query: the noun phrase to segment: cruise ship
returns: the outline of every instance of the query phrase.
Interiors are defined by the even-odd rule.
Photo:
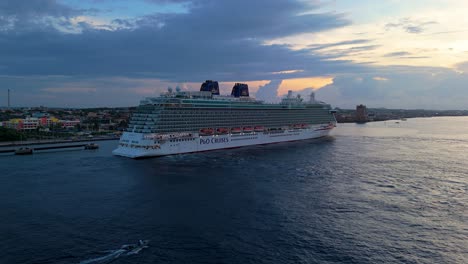
[[[326,136],[336,125],[336,119],[330,105],[316,100],[313,92],[309,98],[303,98],[299,95],[294,95],[291,91],[278,103],[268,103],[249,97],[248,84],[236,83],[232,89],[231,95],[220,95],[218,81],[207,80],[201,86],[200,91],[181,91],[178,87],[175,92],[170,88],[158,97],[144,98],[131,118],[127,129],[121,136],[118,147],[112,154],[132,158],[138,158],[232,148],[254,145],[311,139]]]

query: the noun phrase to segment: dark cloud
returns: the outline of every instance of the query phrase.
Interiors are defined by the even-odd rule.
[[[424,21],[416,20],[409,18],[402,18],[404,19],[400,19],[398,23],[387,23],[385,26],[385,30],[388,31],[394,29],[403,29],[405,32],[415,34],[423,33],[427,28],[427,26],[434,24],[438,24],[437,23],[436,21]]]
[[[0,1],[0,15],[5,16],[14,16],[23,19],[28,17],[51,16],[55,17],[60,16],[68,17],[74,15],[78,14],[80,11],[60,3],[55,0],[18,0],[10,1]]]
[[[315,10],[318,6],[298,1],[253,1],[240,0],[236,1],[196,1],[189,13],[177,14],[156,14],[138,19],[132,22],[137,27],[127,28],[130,22],[126,20],[113,20],[123,28],[114,31],[94,29],[84,21],[80,26],[81,34],[66,34],[50,27],[32,31],[11,30],[0,33],[0,74],[9,75],[75,75],[147,77],[167,79],[175,81],[199,81],[208,77],[223,80],[252,80],[271,79],[272,73],[288,69],[299,69],[303,71],[289,76],[294,77],[308,76],[348,70],[353,67],[350,63],[342,61],[324,61],[331,56],[315,55],[307,50],[291,50],[287,45],[264,45],[263,41],[272,38],[288,36],[299,33],[314,32],[340,27],[349,23],[340,15],[327,13],[323,14],[318,13],[301,15],[305,10]]]
[[[384,57],[399,57],[411,55],[411,53],[409,52],[404,51],[400,51],[398,52],[394,52],[385,54]]]
[[[2,32],[4,36],[0,36],[0,38],[4,38],[6,33],[20,33],[49,30],[54,30],[55,27],[61,27],[66,28],[70,26],[70,19],[79,15],[96,12],[96,10],[86,10],[76,9],[63,4],[55,0],[19,0],[13,1],[8,0],[4,1],[0,1],[0,32]]]
[[[366,45],[362,46],[355,46],[347,48],[342,48],[327,50],[322,53],[329,55],[330,56],[331,56],[339,58],[345,56],[356,55],[369,52],[378,48],[382,46],[380,45]],[[355,62],[354,66],[358,65]]]
[[[332,43],[324,44],[313,44],[308,46],[309,49],[312,50],[321,50],[326,49],[332,47],[343,46],[348,45],[359,44],[363,44],[368,43],[372,40],[366,39],[356,39],[354,40],[350,40]]]
[[[242,39],[246,38],[261,39],[268,39],[288,36],[300,33],[315,32],[345,26],[351,23],[339,14],[324,13],[302,14],[306,11],[313,11],[320,7],[318,4],[310,4],[303,1],[292,0],[288,1],[278,0],[260,0],[256,1],[244,0],[230,0],[226,1],[204,0],[195,1],[188,14],[167,15],[163,16],[158,14],[153,16],[148,16],[140,21],[145,22],[154,20],[165,23],[167,30],[179,35],[193,34],[194,31],[199,31],[206,34],[201,36],[213,39],[218,38]]]
[[[167,88],[171,84],[154,79],[115,77],[104,77],[66,76],[53,76],[43,75],[41,76],[0,76],[0,81],[1,87],[8,87],[11,91],[11,102],[13,106],[39,106],[41,105],[53,107],[79,107],[120,106],[135,106],[143,97],[150,96],[156,96]],[[6,105],[6,90],[0,89],[0,106]]]
[[[432,58],[428,56],[404,56],[400,58],[407,59],[423,59]]]
[[[208,78],[226,81],[272,80],[257,91],[257,96],[266,100],[274,99],[282,79],[317,76],[336,76],[333,84],[319,90],[317,98],[341,107],[352,107],[360,102],[371,106],[437,108],[459,108],[465,106],[468,99],[466,88],[467,76],[443,68],[413,67],[379,67],[339,60],[342,56],[368,52],[380,47],[365,39],[348,40],[324,45],[313,45],[301,50],[294,50],[286,45],[264,45],[266,40],[290,36],[303,33],[313,33],[342,27],[350,23],[342,14],[320,13],[320,5],[299,0],[224,1],[206,0],[181,1],[173,0],[147,1],[152,2],[186,4],[187,12],[167,14],[159,13],[132,19],[116,19],[110,24],[96,29],[89,20],[77,24],[73,19],[77,16],[96,11],[74,9],[58,1],[48,0],[0,1],[0,87],[12,88],[14,105],[85,106],[102,106],[135,105],[141,97],[155,95],[170,83],[200,82]],[[424,31],[431,22],[416,22],[410,19],[387,25],[388,30],[395,28],[405,30],[409,27],[419,27]],[[468,70],[467,64],[461,64],[457,67],[462,71]],[[409,54],[398,54],[404,57],[417,59]],[[309,93],[310,89],[302,91]]]
[[[196,1],[190,0],[144,0],[145,2],[154,3],[186,3],[191,2],[200,1],[202,0],[194,0]]]
[[[422,26],[406,26],[405,28],[406,32],[411,33],[417,33],[415,34],[423,32],[424,30]]]
[[[362,46],[352,47],[348,49],[350,53],[351,52],[362,51],[366,51],[373,50],[381,46],[382,45],[365,45],[367,46]]]

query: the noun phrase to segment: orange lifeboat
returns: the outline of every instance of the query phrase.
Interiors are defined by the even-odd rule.
[[[264,127],[262,126],[255,126],[254,129],[255,132],[263,132],[264,131]]]
[[[217,128],[216,131],[217,134],[227,134],[228,133],[228,129],[226,128]]]
[[[203,135],[212,135],[213,133],[213,129],[211,128],[204,128],[200,129],[200,134]]]
[[[239,127],[235,127],[231,129],[231,133],[236,134],[241,132],[241,128]]]

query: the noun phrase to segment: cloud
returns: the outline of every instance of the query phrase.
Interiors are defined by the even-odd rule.
[[[93,93],[97,91],[96,88],[78,87],[67,87],[59,88],[53,87],[51,88],[45,88],[41,89],[41,91],[53,93]]]
[[[468,89],[466,89],[466,82],[468,82],[468,74],[461,74],[449,69],[424,67],[395,66],[391,67],[386,67],[376,68],[373,73],[362,73],[359,79],[352,75],[344,75],[334,78],[333,83],[317,91],[317,98],[325,101],[333,105],[345,108],[353,108],[357,105],[362,103],[370,107],[404,108],[419,109],[467,109],[466,101],[468,100]],[[382,74],[385,73],[385,81],[379,78],[375,78],[375,74]]]
[[[273,80],[268,83],[264,85],[259,88],[255,95],[257,99],[262,100],[268,102],[277,102],[279,101],[278,94],[278,90],[282,82],[282,80]]]
[[[468,73],[468,61],[460,63],[459,63],[455,66],[456,70],[457,70],[461,72]]]
[[[139,18],[132,22],[136,27],[129,28],[126,19],[114,20],[120,26],[111,30],[96,28],[89,22],[84,21],[80,25],[80,33],[68,34],[54,27],[47,27],[34,31],[18,29],[0,32],[0,74],[9,75],[45,75],[122,76],[144,78],[158,78],[178,82],[201,81],[207,77],[224,81],[235,81],[272,79],[275,72],[280,72],[286,69],[297,69],[301,71],[290,74],[289,78],[323,75],[326,73],[348,71],[353,67],[360,68],[346,61],[339,61],[337,56],[329,55],[325,56],[312,53],[308,50],[292,50],[286,45],[264,45],[266,39],[308,32],[318,32],[350,24],[341,14],[319,13],[317,4],[309,4],[302,1],[281,1],[277,0],[257,1],[239,0],[235,1],[195,1],[188,13],[166,14],[155,14]],[[307,10],[315,12],[303,14]]]
[[[384,57],[399,57],[411,55],[411,53],[409,52],[404,51],[400,51],[398,52],[393,52],[385,54]]]
[[[334,82],[331,77],[312,77],[310,78],[284,79],[284,80],[277,79],[265,84],[266,85],[261,85],[255,95],[257,99],[259,99],[269,103],[274,102],[279,102],[284,95],[288,93],[288,91],[292,91],[306,97],[310,96],[310,93],[318,89],[326,86]]]
[[[95,10],[76,9],[61,3],[55,0],[22,0],[10,1],[0,1],[0,32],[12,32],[16,33],[25,32],[43,31],[58,28],[69,28],[71,25],[70,19],[76,16],[82,15],[88,12],[94,12]]]
[[[312,50],[321,50],[326,49],[331,47],[342,46],[358,44],[364,44],[369,42],[372,40],[366,39],[356,39],[354,40],[349,40],[332,43],[322,44],[314,44],[308,45],[309,49]]]
[[[94,10],[69,6],[65,1],[43,0],[26,1],[0,1],[0,87],[11,87],[17,105],[84,106],[102,106],[135,105],[142,96],[153,96],[170,86],[183,85],[185,89],[196,90],[204,79],[220,80],[224,92],[230,92],[231,82],[238,81],[253,83],[252,92],[258,87],[257,96],[278,101],[277,95],[289,84],[296,89],[306,88],[302,92],[309,93],[315,82],[303,81],[319,76],[324,79],[323,86],[317,93],[324,96],[320,99],[338,106],[352,106],[358,102],[376,106],[423,107],[441,107],[464,106],[460,101],[466,99],[464,87],[468,67],[463,63],[457,65],[457,72],[444,68],[418,67],[388,67],[376,66],[384,60],[394,63],[398,59],[413,60],[417,65],[423,58],[436,57],[440,43],[424,33],[436,22],[413,18],[405,18],[392,23],[374,23],[356,30],[346,15],[335,12],[325,12],[319,1],[285,0],[234,1],[196,0],[144,0],[154,6],[167,5],[183,6],[180,12],[162,12],[157,8],[138,17],[116,16],[106,17],[103,10]],[[402,39],[401,50],[387,49],[386,36],[392,36],[392,41],[411,32],[411,38]],[[298,37],[308,39],[300,46],[277,43],[281,39]],[[421,42],[428,48],[436,48],[436,51],[418,52]],[[466,46],[462,39],[457,44],[454,48],[462,49]],[[386,33],[374,38],[385,24]],[[357,38],[355,32],[368,32]],[[433,19],[443,22],[439,16]],[[370,65],[370,61],[375,61],[377,65]],[[351,60],[368,62],[356,63]]]
[[[284,70],[282,71],[272,72],[272,74],[289,74],[302,72],[305,70]]]
[[[353,56],[363,54],[365,54],[371,51],[378,49],[382,45],[374,45],[354,46],[346,48],[332,49],[326,50],[321,52],[321,54],[332,57],[336,58],[340,58],[349,56]],[[355,66],[358,64],[354,64]]]
[[[411,33],[417,33],[415,34],[423,32],[424,30],[422,26],[406,26],[405,28],[406,32]]]
[[[51,16],[55,17],[62,16],[67,17],[81,13],[81,11],[77,10],[66,5],[60,3],[55,0],[17,0],[13,1],[0,1],[0,15],[7,15],[16,16],[20,18],[34,17],[45,16]]]
[[[404,56],[400,58],[404,59],[427,59],[432,57],[429,56]]]
[[[374,77],[371,79],[378,81],[388,81],[389,79],[384,77],[378,76]]]
[[[168,87],[175,87],[179,86],[183,90],[197,91],[200,87],[201,82],[172,82],[151,78],[106,77],[84,76],[43,76],[0,76],[0,82],[2,86],[10,88],[12,96],[12,104],[15,106],[35,106],[44,105],[52,107],[95,107],[136,106],[142,98],[159,96],[161,93],[166,92]],[[253,81],[251,82],[245,82],[249,85],[249,89],[254,95],[259,87],[270,81]],[[220,82],[220,89],[222,94],[229,94],[235,82]],[[6,99],[0,102],[0,106],[6,105]],[[3,97],[2,90],[0,90],[0,99]]]
[[[405,32],[413,34],[417,34],[421,33],[425,31],[428,25],[438,24],[438,22],[434,21],[426,21],[418,20],[410,18],[402,18],[396,23],[389,23],[385,24],[384,30],[389,31],[393,29],[403,29]]]
[[[11,91],[12,103],[13,106],[35,106],[44,105],[52,107],[87,107],[110,106],[135,106],[144,96],[156,96],[167,89],[167,87],[175,84],[159,80],[143,78],[138,79],[122,77],[96,77],[74,76],[52,76],[43,75],[39,76],[0,76],[0,82],[3,87],[9,87]],[[191,84],[186,84],[190,90],[199,88]],[[0,102],[0,106],[6,104],[6,102]]]

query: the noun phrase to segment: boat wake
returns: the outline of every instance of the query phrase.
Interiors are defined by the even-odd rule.
[[[113,261],[122,256],[127,256],[139,254],[140,251],[148,247],[149,240],[139,240],[138,244],[134,244],[122,245],[121,248],[114,250],[109,250],[102,252],[105,253],[109,253],[103,256],[90,259],[79,262],[79,264],[98,264],[109,263]]]

